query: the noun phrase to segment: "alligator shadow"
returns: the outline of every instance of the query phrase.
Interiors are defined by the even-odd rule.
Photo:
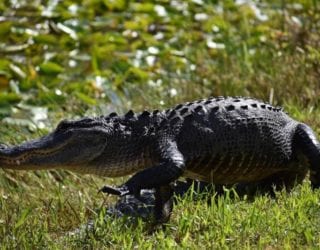
[[[246,200],[248,202],[253,202],[256,197],[267,195],[271,198],[276,198],[276,192],[280,190],[279,188],[268,182],[244,183],[230,186],[209,184],[207,183],[189,179],[188,179],[184,181],[177,181],[173,187],[174,191],[174,202],[176,203],[185,198],[195,201],[202,200],[210,205],[214,202],[217,202],[219,198],[228,196],[228,199]],[[153,218],[155,199],[155,191],[151,189],[152,190],[141,190],[141,198],[137,199],[132,195],[127,195],[119,198],[116,203],[108,207],[96,211],[97,214],[103,214],[105,224],[112,219],[123,218],[126,226],[133,226],[137,224],[138,220],[142,220],[148,223],[152,222]],[[91,219],[88,223],[84,224],[72,231],[68,232],[68,236],[77,236],[85,234],[87,235],[95,231],[95,221]],[[149,224],[148,229],[153,228]]]

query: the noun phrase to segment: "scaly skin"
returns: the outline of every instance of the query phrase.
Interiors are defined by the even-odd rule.
[[[171,184],[181,176],[216,184],[255,183],[262,188],[267,188],[274,184],[280,187],[285,185],[289,190],[296,181],[300,183],[309,169],[313,187],[319,187],[320,181],[319,161],[320,157],[319,143],[313,132],[307,125],[295,121],[280,109],[251,98],[218,97],[181,104],[162,112],[156,110],[151,113],[145,111],[137,115],[130,111],[123,117],[113,113],[106,117],[86,118],[75,121],[62,121],[52,133],[42,138],[11,147],[0,147],[0,167],[14,169],[40,169],[61,168],[83,173],[112,177],[134,174],[126,183],[117,188],[106,186],[100,190],[104,192],[119,195],[133,194],[139,198],[140,189],[156,188],[155,215],[156,221],[163,222],[168,221],[172,207],[172,193]]]

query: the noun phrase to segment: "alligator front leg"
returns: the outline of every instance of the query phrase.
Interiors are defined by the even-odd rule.
[[[121,186],[117,187],[104,186],[100,191],[102,192],[120,196],[132,194],[138,199],[140,199],[140,189],[149,189],[156,188],[155,197],[155,220],[160,223],[167,221],[169,219],[172,208],[172,199],[173,193],[170,184],[181,176],[185,167],[184,157],[178,149],[176,143],[170,140],[160,144],[159,148],[160,158],[161,159],[159,164],[153,167],[149,168],[137,173]]]
[[[155,198],[154,217],[155,221],[157,224],[166,223],[169,219],[170,218],[173,206],[173,190],[171,185],[167,185],[156,188],[155,193]]]

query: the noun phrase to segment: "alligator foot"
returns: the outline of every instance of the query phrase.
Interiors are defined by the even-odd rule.
[[[141,195],[141,191],[140,189],[134,190],[132,192],[128,186],[124,185],[122,185],[118,187],[114,187],[106,185],[100,189],[99,192],[115,195],[122,197],[131,195],[138,200],[144,203],[146,202],[144,198]]]
[[[100,189],[99,192],[110,194],[114,195],[123,196],[131,194],[130,190],[125,186],[115,187],[105,185],[105,186]]]

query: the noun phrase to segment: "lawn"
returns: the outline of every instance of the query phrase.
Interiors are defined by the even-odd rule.
[[[273,1],[210,1],[203,0],[173,1],[128,1],[91,0],[81,1],[3,0],[0,4],[0,143],[15,144],[46,134],[54,128],[60,120],[86,116],[105,115],[114,111],[122,113],[129,109],[140,111],[144,109],[164,109],[178,103],[211,96],[250,96],[283,106],[291,116],[308,124],[320,135],[320,83],[320,5],[317,0]],[[291,193],[277,192],[275,199],[268,196],[238,197],[233,190],[226,190],[225,196],[217,197],[202,193],[203,199],[193,199],[192,192],[177,202],[171,219],[165,228],[150,233],[147,223],[140,220],[133,223],[127,218],[110,218],[105,216],[105,208],[115,202],[115,198],[106,196],[97,192],[104,184],[122,183],[127,178],[109,179],[93,176],[83,176],[59,170],[23,172],[0,170],[0,249],[24,248],[55,249],[103,248],[120,249],[213,248],[252,249],[320,249],[320,190],[311,190],[308,178],[302,185],[297,185]],[[70,234],[90,221],[94,224],[94,229]]]

